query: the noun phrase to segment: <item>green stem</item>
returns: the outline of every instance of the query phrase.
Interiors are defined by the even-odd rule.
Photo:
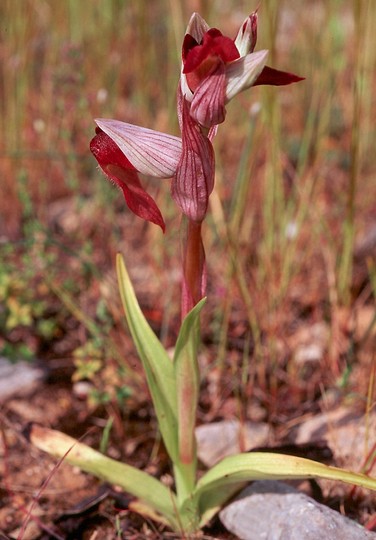
[[[196,483],[196,475],[197,461],[195,458],[191,463],[185,464],[181,463],[174,463],[174,472],[175,486],[177,497],[178,505],[180,505],[191,495],[194,490]]]

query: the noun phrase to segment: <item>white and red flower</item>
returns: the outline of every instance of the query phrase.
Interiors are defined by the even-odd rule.
[[[181,133],[181,138],[114,120],[98,119],[96,134],[91,142],[90,147],[102,170],[122,191],[129,209],[140,217],[165,228],[164,220],[158,207],[152,198],[142,187],[138,173],[158,178],[172,178],[172,196],[183,213],[192,221],[200,223],[206,215],[209,197],[214,185],[214,152],[211,142],[216,132],[216,126],[224,121],[226,113],[226,104],[240,92],[252,86],[263,84],[284,85],[296,82],[303,79],[290,73],[279,71],[266,66],[267,51],[254,52],[257,36],[257,13],[252,13],[242,24],[235,40],[225,36],[217,29],[211,27],[195,12],[188,25],[182,48],[182,70],[178,92],[178,114]]]

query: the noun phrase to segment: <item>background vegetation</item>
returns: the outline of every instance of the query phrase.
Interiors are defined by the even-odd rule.
[[[205,315],[204,334],[202,419],[208,420],[220,416],[267,419],[277,425],[319,408],[323,395],[335,401],[350,399],[364,410],[375,405],[375,391],[372,382],[375,369],[376,205],[375,63],[374,30],[376,3],[371,0],[271,0],[253,1],[97,0],[2,0],[0,7],[0,119],[2,136],[0,140],[0,350],[9,358],[42,359],[52,370],[62,365],[72,379],[90,381],[89,405],[106,404],[127,411],[148,397],[125,329],[114,276],[115,252],[123,251],[146,315],[166,344],[173,343],[179,320],[179,215],[169,195],[169,183],[144,179],[166,215],[167,235],[129,214],[118,191],[101,176],[88,149],[96,117],[115,118],[159,130],[177,133],[175,94],[179,77],[181,40],[192,10],[200,12],[212,25],[233,37],[245,17],[259,5],[259,37],[257,47],[271,50],[268,64],[306,76],[306,82],[284,88],[257,87],[244,93],[228,107],[228,116],[215,141],[217,157],[216,186],[205,231],[209,273],[209,306]]]

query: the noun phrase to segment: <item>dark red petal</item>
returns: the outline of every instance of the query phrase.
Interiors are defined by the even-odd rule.
[[[186,74],[196,70],[205,60],[211,57],[220,57],[225,63],[230,62],[239,58],[239,53],[232,39],[222,35],[220,31],[214,28],[213,28],[204,34],[202,44],[193,47],[189,49],[185,49],[186,53],[186,58],[183,54],[184,71],[182,72]]]
[[[256,45],[257,39],[257,26],[258,20],[257,11],[256,11],[249,16],[251,23],[251,37],[250,52],[253,52]]]
[[[295,75],[295,74],[278,70],[265,66],[263,70],[259,76],[254,83],[253,86],[260,85],[271,85],[278,86],[287,85],[304,80],[306,78]]]
[[[160,226],[165,233],[165,224],[163,218],[159,209],[152,197],[144,190],[141,184],[136,171],[123,169],[117,166],[112,165],[108,165],[104,171],[106,175],[118,185],[122,191],[127,204],[130,210],[139,217],[145,220]]]
[[[128,169],[135,169],[131,163],[121,151],[112,139],[99,128],[96,126],[96,134],[90,143],[90,149],[99,164],[102,168],[109,164],[116,165]]]
[[[165,224],[160,211],[152,197],[143,189],[136,170],[110,137],[100,130],[96,130],[97,134],[92,140],[90,144],[90,149],[97,160],[101,169],[122,191],[127,204],[130,210],[135,214],[143,219],[158,225],[165,231]]]
[[[182,50],[182,56],[183,62],[184,62],[186,58],[189,51],[198,45],[199,45],[197,41],[189,34],[186,34],[183,41]]]

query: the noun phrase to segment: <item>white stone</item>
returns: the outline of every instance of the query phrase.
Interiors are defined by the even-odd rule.
[[[224,526],[241,540],[376,540],[376,534],[368,531],[353,521],[326,506],[320,504],[308,496],[281,482],[264,480],[255,482],[240,493],[238,497],[220,512],[220,519]]]
[[[198,452],[198,456],[201,462],[210,467],[225,457],[231,455],[246,451],[259,446],[265,446],[268,444],[270,435],[270,428],[267,423],[257,422],[248,422],[241,423],[236,420],[232,421],[224,421],[203,425],[196,428],[196,433]]]

